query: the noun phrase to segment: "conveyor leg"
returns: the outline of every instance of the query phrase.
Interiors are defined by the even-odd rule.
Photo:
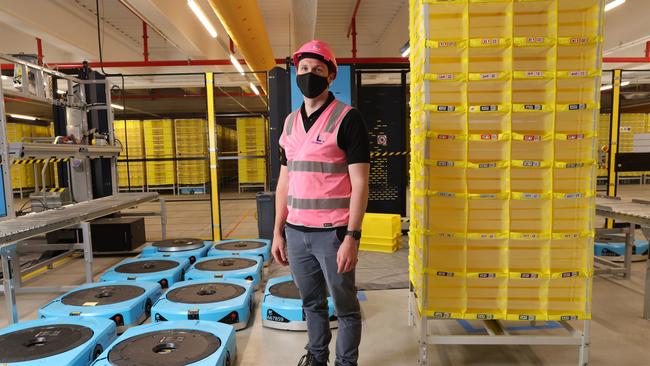
[[[624,259],[624,269],[625,267],[624,277],[629,279],[631,276],[631,270],[633,251],[634,246],[635,242],[635,236],[636,224],[630,224],[627,232],[625,235],[626,241]]]
[[[9,323],[16,323],[19,321],[16,303],[14,283],[14,277],[12,265],[15,258],[15,251],[10,249],[0,250],[3,274],[3,287],[6,304],[6,312],[9,316]]]
[[[646,273],[645,282],[644,303],[644,319],[649,320],[650,320],[650,257],[646,262]]]
[[[85,277],[86,283],[93,283],[93,270],[92,266],[93,262],[93,252],[92,241],[89,222],[81,222],[80,226],[82,230],[83,249],[84,253],[85,271]]]
[[[160,208],[160,215],[162,236],[162,240],[166,240],[166,235],[167,227],[166,229],[167,221],[167,215],[166,204],[165,199],[161,197],[159,199],[161,207]]]

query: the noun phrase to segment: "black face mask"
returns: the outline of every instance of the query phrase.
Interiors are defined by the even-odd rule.
[[[320,95],[326,90],[329,85],[327,77],[320,76],[313,73],[307,73],[303,74],[297,75],[297,84],[303,95],[308,98],[314,98]]]

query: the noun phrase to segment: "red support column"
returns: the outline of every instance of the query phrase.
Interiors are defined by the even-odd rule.
[[[357,39],[356,38],[357,34],[356,29],[356,17],[352,19],[352,34],[351,32],[352,40],[352,56],[353,58],[357,58],[357,47],[356,43]]]
[[[39,65],[43,65],[43,56],[42,43],[41,39],[37,37],[36,39],[37,43],[37,57],[38,63]]]
[[[143,50],[144,62],[148,62],[149,60],[148,38],[148,28],[147,23],[143,21],[142,23],[143,39]]]
[[[650,59],[650,41],[647,41],[646,44],[645,53],[645,57]]]

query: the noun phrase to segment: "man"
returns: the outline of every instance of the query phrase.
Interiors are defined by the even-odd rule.
[[[299,366],[316,366],[328,364],[331,334],[328,316],[327,290],[333,298],[339,326],[336,347],[336,366],[356,366],[361,335],[361,317],[359,303],[356,296],[355,273],[362,222],[368,198],[369,154],[368,135],[360,113],[336,99],[328,89],[337,72],[337,62],[328,44],[314,39],[302,46],[292,57],[297,69],[297,83],[304,97],[302,106],[287,117],[280,140],[281,168],[276,194],[276,215],[272,253],[276,261],[283,265],[289,265],[302,299],[308,328],[309,341],[306,354],[299,360]]]

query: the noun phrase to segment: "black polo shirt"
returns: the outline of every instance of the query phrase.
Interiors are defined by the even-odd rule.
[[[337,144],[339,148],[345,152],[347,164],[370,163],[370,152],[368,134],[366,127],[361,114],[356,108],[352,108],[343,119],[339,128],[337,136]],[[330,92],[327,101],[317,110],[308,116],[303,102],[300,111],[305,130],[308,132],[318,119],[323,112],[335,99],[334,95]],[[330,231],[338,228],[310,228],[288,224],[287,225],[298,230],[309,232],[316,231]],[[280,146],[280,163],[285,166],[287,165],[287,159],[284,149]],[[340,230],[344,234],[344,230]]]

